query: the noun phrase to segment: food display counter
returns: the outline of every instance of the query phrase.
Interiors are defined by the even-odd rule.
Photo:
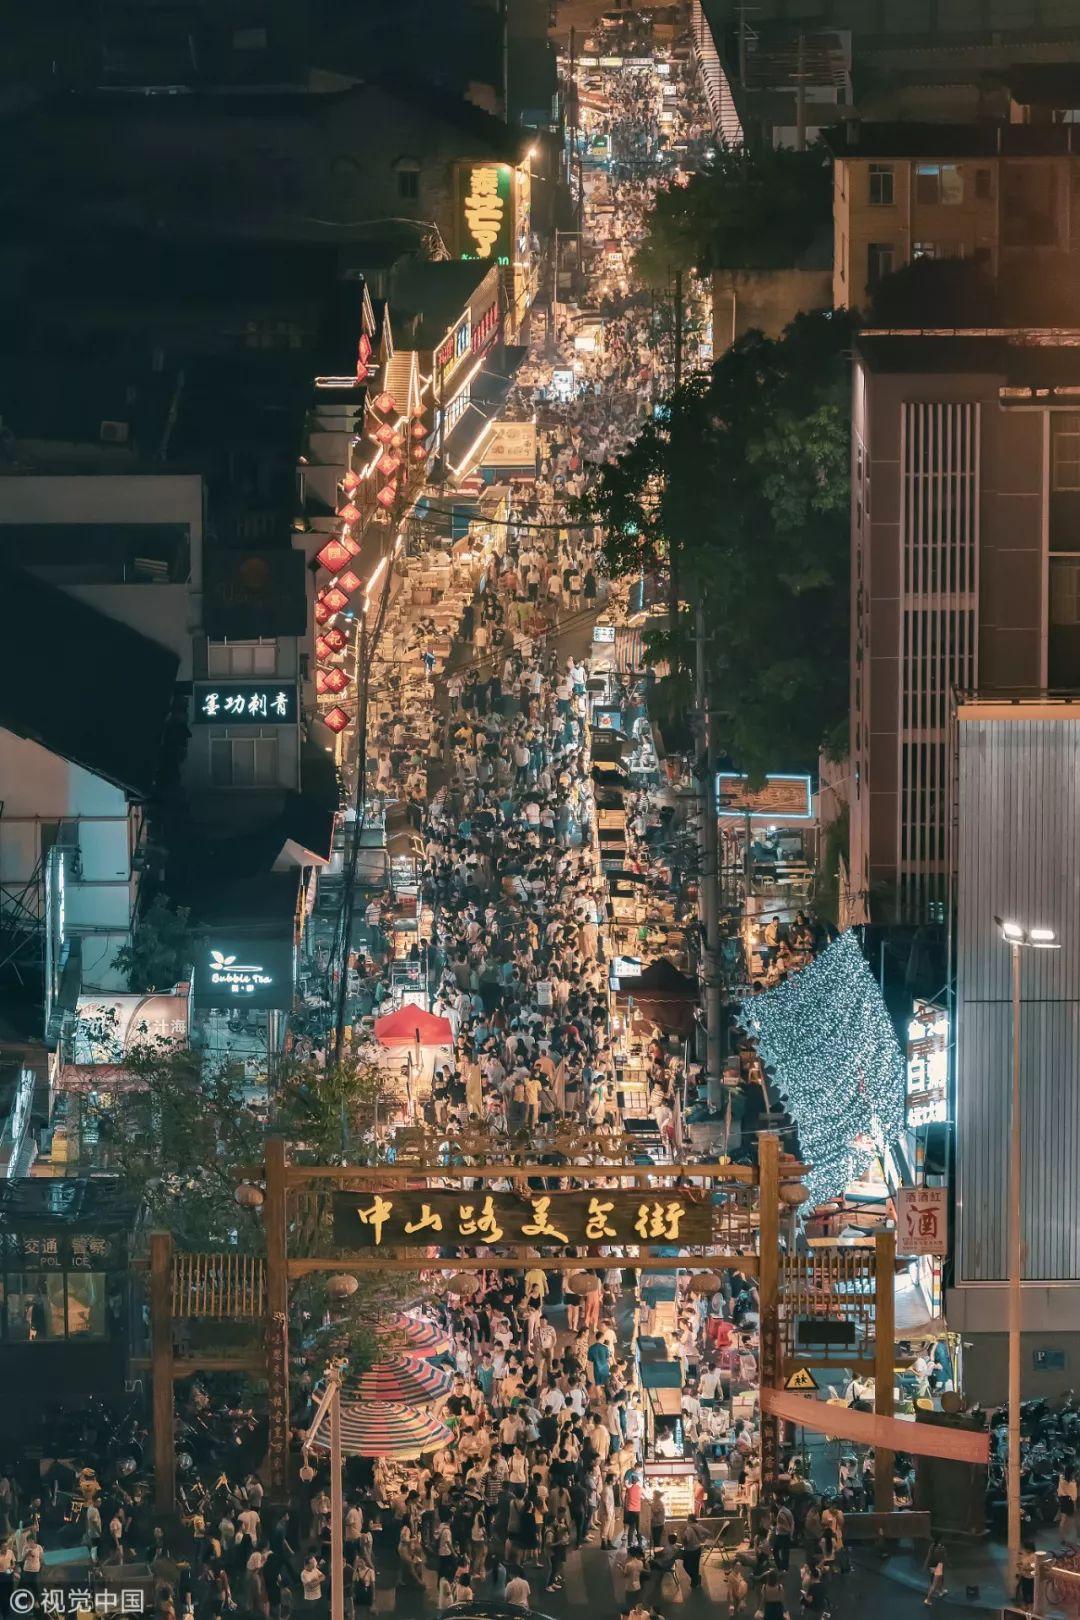
[[[694,1511],[697,1477],[696,1465],[689,1459],[659,1459],[643,1464],[643,1492],[649,1497],[658,1489],[664,1504],[667,1521],[684,1520]]]

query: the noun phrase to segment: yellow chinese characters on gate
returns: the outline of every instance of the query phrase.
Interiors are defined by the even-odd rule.
[[[354,1244],[379,1248],[428,1244],[478,1246],[522,1242],[549,1247],[606,1244],[633,1246],[653,1244],[708,1243],[712,1232],[709,1206],[687,1195],[645,1198],[639,1193],[613,1192],[605,1196],[583,1192],[526,1195],[471,1192],[451,1193],[441,1189],[403,1189],[399,1192],[358,1195],[336,1194],[334,1201],[335,1239],[344,1247]]]

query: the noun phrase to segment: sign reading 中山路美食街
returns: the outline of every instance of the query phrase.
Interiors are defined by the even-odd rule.
[[[462,229],[462,258],[493,259],[502,264],[509,264],[513,238],[513,229],[510,166],[505,164],[487,163],[461,167],[458,172]]]
[[[256,682],[224,680],[218,681],[195,682],[193,690],[193,721],[200,725],[282,725],[295,724],[298,716],[297,701],[297,687],[295,682]]]
[[[194,989],[195,1004],[204,1007],[261,1009],[287,1009],[293,1004],[294,952],[291,946],[278,939],[246,938],[229,942],[219,941],[208,945],[197,961]]]
[[[663,1191],[655,1196],[631,1191],[566,1192],[527,1197],[510,1193],[460,1192],[390,1189],[385,1192],[334,1193],[333,1198],[333,1242],[345,1249],[440,1244],[488,1246],[502,1242],[567,1247],[585,1244],[707,1245],[712,1239],[712,1207],[706,1195]]]
[[[898,1255],[945,1255],[948,1251],[948,1193],[945,1187],[901,1187],[896,1192],[896,1247]]]

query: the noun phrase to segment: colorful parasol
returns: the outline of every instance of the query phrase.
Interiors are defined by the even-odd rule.
[[[354,1405],[343,1403],[340,1411],[342,1454],[369,1457],[386,1457],[398,1460],[409,1460],[443,1448],[452,1440],[452,1430],[431,1415],[404,1404]],[[313,1447],[328,1451],[330,1447],[330,1416],[327,1412],[311,1443]]]
[[[342,1397],[345,1402],[403,1403],[418,1406],[437,1400],[449,1393],[453,1383],[453,1376],[450,1372],[414,1355],[404,1353],[390,1356],[363,1372],[355,1374],[346,1373],[342,1381]]]
[[[452,1349],[452,1342],[430,1319],[408,1313],[399,1312],[390,1317],[381,1330],[388,1336],[401,1336],[404,1340],[408,1354],[432,1357],[449,1353]]]

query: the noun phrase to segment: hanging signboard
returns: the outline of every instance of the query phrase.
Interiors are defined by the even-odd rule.
[[[80,996],[76,1003],[72,1050],[75,1065],[118,1065],[132,1048],[162,1043],[186,1045],[190,1019],[190,985],[184,983],[167,992],[154,992],[143,995],[119,993],[109,996]]]
[[[480,456],[481,464],[486,467],[499,468],[526,468],[535,470],[537,446],[536,425],[532,422],[505,422],[498,425]]]
[[[296,724],[298,715],[296,682],[252,682],[224,680],[194,683],[193,722],[199,725],[283,725]]]
[[[945,1255],[948,1251],[948,1214],[947,1187],[902,1187],[896,1192],[897,1242],[897,1253],[904,1256],[927,1255]]]
[[[712,1205],[700,1193],[666,1191],[655,1199],[636,1192],[567,1192],[531,1197],[508,1193],[404,1191],[333,1194],[333,1231],[335,1244],[351,1249],[437,1244],[494,1245],[502,1242],[568,1247],[586,1244],[706,1244],[712,1240]]]
[[[746,775],[722,772],[716,776],[718,815],[722,818],[745,818],[748,813],[751,821],[773,824],[813,820],[811,777],[806,774],[773,774],[766,777],[761,787],[749,789]]]
[[[910,1127],[945,1121],[948,1116],[947,1092],[948,1078],[949,1016],[945,1009],[934,1003],[916,999],[907,1030],[906,1120]]]
[[[195,981],[195,1003],[203,1007],[262,1009],[287,1009],[292,1006],[294,974],[294,952],[291,944],[272,939],[247,938],[233,941],[216,940],[205,949],[196,970]]]
[[[461,255],[462,259],[493,259],[500,264],[509,265],[513,240],[511,170],[508,164],[487,163],[460,167],[458,172]]]

